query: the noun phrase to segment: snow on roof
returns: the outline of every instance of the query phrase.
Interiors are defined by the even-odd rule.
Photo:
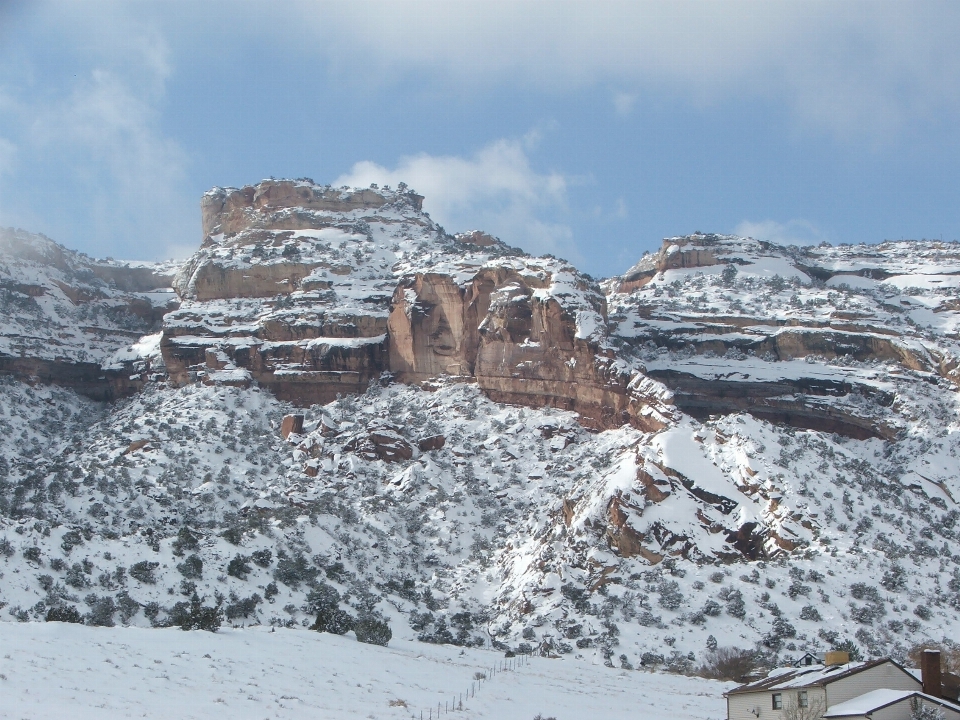
[[[823,717],[838,717],[864,715],[919,693],[912,691],[894,690],[884,688],[874,690],[834,706]]]
[[[960,712],[960,707],[948,701],[917,691],[894,690],[882,688],[864,694],[842,703],[837,704],[824,714],[823,718],[862,716],[911,697],[919,697],[955,711]]]
[[[822,686],[871,668],[887,663],[891,663],[905,672],[903,668],[888,658],[883,658],[877,660],[862,662],[852,662],[842,665],[804,667],[800,668],[788,668],[786,672],[771,672],[767,677],[757,681],[743,685],[730,691],[729,694],[736,694],[765,691],[803,688],[815,686]]]

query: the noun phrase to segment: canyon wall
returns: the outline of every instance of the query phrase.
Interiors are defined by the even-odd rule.
[[[361,392],[384,372],[405,383],[427,383],[442,375],[474,380],[492,399],[515,404],[573,409],[592,427],[612,427],[627,423],[655,427],[657,413],[641,412],[652,400],[631,389],[630,377],[607,342],[606,301],[599,286],[562,260],[530,257],[479,231],[451,238],[422,211],[422,197],[401,189],[344,190],[302,181],[265,181],[253,187],[212,190],[203,199],[204,243],[173,280],[183,305],[165,319],[161,348],[171,379],[178,384],[196,380],[242,384],[257,381],[285,399],[304,405],[332,400],[339,394]]]

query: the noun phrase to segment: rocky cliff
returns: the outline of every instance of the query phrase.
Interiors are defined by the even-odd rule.
[[[643,412],[649,403],[630,389],[630,377],[607,342],[606,301],[599,287],[567,263],[552,258],[532,258],[478,231],[451,238],[422,211],[422,198],[405,189],[337,189],[304,181],[268,181],[240,189],[218,188],[206,194],[202,202],[205,238],[200,249],[184,266],[173,283],[183,302],[179,310],[166,316],[161,347],[171,378],[179,384],[195,380],[243,384],[255,381],[285,399],[304,405],[332,400],[340,394],[361,392],[386,371],[402,382],[423,383],[445,374],[475,380],[491,398],[512,403],[577,410],[586,422],[601,428],[631,422],[654,426],[656,413]]]
[[[879,378],[951,384],[956,381],[958,320],[954,300],[960,267],[960,251],[951,243],[885,243],[879,246],[790,248],[730,236],[698,235],[665,240],[660,252],[647,256],[624,276],[604,282],[615,328],[612,332],[625,356],[633,357],[644,373],[673,389],[676,406],[699,418],[742,410],[775,422],[863,438],[872,436],[890,438],[898,431],[894,413],[887,411],[896,400],[895,390]]]
[[[141,389],[151,366],[148,358],[139,357],[130,347],[138,345],[143,336],[159,331],[164,314],[178,303],[170,285],[175,268],[170,266],[95,260],[67,249],[45,237],[14,229],[0,229],[0,314],[3,318],[0,336],[0,373],[23,379],[63,385],[98,399],[114,399]]]

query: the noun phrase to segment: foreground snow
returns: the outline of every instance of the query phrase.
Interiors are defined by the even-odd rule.
[[[213,718],[420,718],[420,711],[441,704],[469,688],[475,673],[486,671],[490,678],[455,717],[530,720],[538,713],[563,720],[597,715],[609,720],[642,716],[705,720],[725,717],[724,684],[696,678],[613,669],[566,659],[533,658],[527,665],[491,676],[490,668],[504,660],[500,653],[395,640],[388,649],[358,643],[349,635],[343,637],[300,630],[252,628],[214,633],[132,628],[97,628],[61,623],[1,623],[0,628],[0,717],[7,718]]]

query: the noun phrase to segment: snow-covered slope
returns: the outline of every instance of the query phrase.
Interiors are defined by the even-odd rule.
[[[88,395],[101,398],[116,397],[140,387],[140,373],[149,369],[145,362],[134,368],[134,363],[144,358],[129,346],[138,344],[143,336],[158,330],[164,313],[176,305],[176,297],[169,286],[175,268],[172,264],[122,263],[111,260],[95,260],[69,250],[43,236],[0,227],[0,372],[23,378],[35,378],[77,389]]]
[[[286,408],[263,391],[193,385],[173,391],[154,387],[123,403],[39,467],[23,460],[10,470],[3,585],[10,617],[41,620],[53,606],[74,605],[99,623],[162,624],[195,592],[212,602],[221,595],[229,621],[237,624],[310,625],[322,600],[333,595],[352,616],[383,615],[401,637],[606,658],[615,665],[693,667],[714,639],[722,645],[751,646],[756,643],[787,653],[851,638],[877,654],[952,632],[958,595],[953,551],[957,518],[948,484],[893,479],[891,469],[912,451],[914,466],[949,465],[955,448],[907,438],[901,447],[777,427],[742,413],[702,424],[691,418],[657,434],[628,429],[591,434],[569,413],[497,406],[469,385],[448,384],[433,392],[395,385],[309,411],[305,434],[283,442],[275,429]],[[444,436],[443,449],[420,451],[418,441]]]
[[[63,624],[4,626],[0,626],[3,654],[0,660],[1,715],[13,718],[99,720],[133,716],[152,718],[280,718],[403,719],[436,716],[439,703],[441,715],[469,719],[530,720],[535,717],[582,718],[598,713],[612,720],[635,718],[638,707],[653,716],[692,720],[718,720],[726,715],[721,692],[731,685],[701,679],[610,671],[590,664],[538,658],[504,660],[501,653],[395,641],[389,649],[357,643],[351,637],[258,628],[223,631],[214,636],[197,631],[90,628]],[[452,706],[456,698],[457,711],[446,713],[443,708]],[[478,683],[475,674],[484,672],[488,679]]]
[[[388,622],[395,638],[574,657],[622,668],[646,666],[689,672],[717,645],[753,648],[768,662],[849,641],[866,653],[903,655],[914,643],[955,636],[960,597],[955,299],[956,246],[935,242],[799,250],[722,236],[674,238],[623,276],[597,285],[557,259],[526,257],[476,233],[455,241],[423,215],[412,197],[334,190],[310,182],[212,194],[208,241],[175,281],[185,305],[164,318],[163,352],[181,364],[128,398],[103,406],[61,390],[0,383],[0,422],[9,426],[0,475],[0,599],[6,619],[38,620],[74,609],[90,624],[179,625],[191,600],[222,608],[229,625],[311,626],[320,611]],[[289,395],[316,373],[360,371],[320,366],[332,356],[349,359],[365,344],[390,358],[363,357],[366,376],[325,405]],[[256,192],[306,193],[298,209],[256,204]],[[303,431],[283,438],[280,420],[295,411],[305,414]],[[156,337],[129,353],[157,354]],[[296,375],[281,392],[273,381]]]

